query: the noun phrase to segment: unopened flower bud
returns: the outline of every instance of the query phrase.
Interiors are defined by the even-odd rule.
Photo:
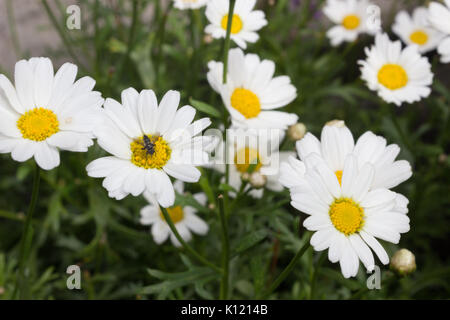
[[[439,155],[438,159],[439,163],[444,164],[446,162],[447,162],[448,157],[447,154],[443,153]]]
[[[203,42],[206,44],[208,44],[212,42],[213,42],[213,38],[210,34],[206,34],[203,38]]]
[[[250,179],[250,173],[246,172],[245,172],[241,174],[241,180],[245,182],[249,181]]]
[[[263,175],[259,172],[253,172],[250,176],[250,183],[253,187],[257,189],[259,188],[263,188],[267,182],[267,179],[265,175]]]
[[[328,126],[333,126],[338,128],[342,128],[345,127],[345,122],[342,120],[335,119],[335,120],[328,121],[325,125]]]
[[[288,137],[292,140],[297,141],[303,138],[307,130],[306,126],[302,123],[297,123],[293,125],[291,125],[288,129]]]
[[[416,269],[416,265],[415,258],[414,254],[410,251],[406,249],[399,249],[394,255],[391,259],[390,268],[399,275],[403,276],[411,273],[415,271]]]

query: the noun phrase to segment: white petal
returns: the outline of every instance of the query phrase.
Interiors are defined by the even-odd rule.
[[[50,145],[65,150],[77,152],[86,152],[89,147],[93,145],[93,141],[91,135],[87,134],[67,131],[61,131],[49,137],[46,141]]]
[[[45,141],[37,143],[36,150],[34,156],[36,162],[42,169],[46,170],[50,170],[60,165],[60,158],[58,150],[54,147],[49,146]]]
[[[200,235],[204,235],[208,232],[209,228],[207,224],[201,219],[194,214],[192,213],[193,214],[186,215],[184,221],[187,227],[195,233]]]
[[[16,63],[15,70],[15,86],[17,93],[17,95],[24,109],[25,110],[29,110],[35,107],[34,98],[34,75],[30,65],[26,60],[21,60]]]
[[[159,105],[158,110],[158,121],[156,129],[161,135],[164,135],[169,128],[173,120],[180,101],[180,94],[178,91],[170,90],[163,97]]]
[[[360,234],[363,240],[374,250],[381,262],[385,265],[389,263],[389,258],[385,250],[375,238],[371,235],[364,231],[360,231]]]
[[[350,244],[348,239],[347,238],[347,242],[343,247],[343,251],[342,255],[340,259],[340,264],[342,273],[345,278],[353,277],[357,274],[359,266],[359,261],[358,257],[356,253]]]
[[[169,236],[170,232],[170,231],[169,227],[165,224],[166,223],[161,221],[161,222],[154,223],[152,226],[151,232],[154,240],[157,244],[160,244],[166,241]]]
[[[36,107],[40,107],[49,108],[48,104],[51,96],[53,85],[54,72],[52,62],[47,58],[39,58],[34,74],[34,99]]]
[[[151,134],[155,133],[157,123],[158,119],[157,100],[155,94],[152,90],[143,90],[140,94],[138,98],[138,109],[139,121],[143,132],[147,134]]]
[[[19,162],[23,162],[29,160],[34,155],[36,150],[38,146],[37,142],[25,139],[20,139],[22,140],[17,141],[17,143],[14,147],[11,153],[11,155],[12,159]]]
[[[368,246],[366,245],[358,234],[353,234],[348,237],[353,248],[356,252],[360,260],[361,260],[368,271],[372,271],[374,268],[375,263],[373,255],[370,250]]]

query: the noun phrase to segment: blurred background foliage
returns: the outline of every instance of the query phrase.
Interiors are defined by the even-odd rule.
[[[259,0],[258,7],[265,11],[269,24],[259,32],[260,40],[245,50],[276,62],[276,73],[289,75],[298,90],[298,98],[284,110],[297,113],[310,132],[317,135],[326,121],[343,118],[356,138],[368,130],[386,137],[389,143],[398,143],[402,150],[399,158],[406,159],[413,165],[414,176],[395,190],[408,196],[411,230],[403,236],[399,245],[383,244],[391,255],[400,247],[408,248],[416,255],[417,271],[408,278],[396,279],[386,266],[382,267],[382,290],[366,290],[367,275],[362,267],[355,279],[343,279],[338,265],[329,262],[325,255],[308,250],[290,276],[270,297],[282,299],[399,299],[450,298],[449,242],[450,196],[449,143],[450,65],[441,65],[435,52],[428,54],[435,76],[432,95],[419,103],[397,107],[384,103],[361,82],[357,60],[364,58],[364,48],[372,43],[371,36],[360,37],[356,42],[332,48],[325,35],[330,24],[321,14],[320,7],[324,1]],[[82,154],[63,152],[60,167],[50,172],[43,172],[39,202],[34,218],[35,235],[27,271],[30,279],[29,298],[41,299],[210,299],[218,297],[220,276],[190,259],[186,252],[167,243],[157,247],[146,227],[139,225],[139,211],[145,204],[144,198],[128,197],[121,201],[110,200],[99,179],[88,178],[85,169],[86,164],[105,153],[97,146]],[[73,2],[81,7],[81,30],[67,30],[66,2],[36,0],[48,17],[48,26],[56,30],[63,45],[48,50],[47,56],[71,61],[79,65],[79,76],[88,75],[97,80],[96,89],[106,97],[120,99],[120,91],[131,86],[139,90],[151,87],[160,98],[169,89],[181,90],[183,104],[188,104],[191,98],[204,102],[223,112],[222,102],[206,81],[207,61],[222,59],[223,40],[212,40],[202,32],[206,24],[204,10],[182,11],[175,9],[166,1],[82,0]],[[257,297],[286,265],[305,240],[305,229],[301,226],[304,216],[290,206],[288,192],[274,193],[266,190],[263,200],[244,198],[232,212],[229,224],[232,251],[230,297],[234,299],[251,299]],[[0,155],[0,299],[11,298],[17,262],[18,244],[31,191],[33,162],[16,163],[7,155]],[[211,225],[207,237],[194,236],[192,246],[211,261],[220,262],[220,224],[216,211],[200,207],[199,215]],[[205,169],[200,184],[186,185],[188,193],[176,196],[179,203],[191,200],[191,194],[209,187],[216,196],[220,191],[220,174]],[[395,13],[401,8],[413,8],[429,1],[396,1],[389,2],[382,15],[383,27],[393,38],[390,28]],[[8,23],[13,42],[4,44],[17,52],[17,58],[29,58],[34,53],[21,51],[13,14],[15,1],[5,0],[9,13]],[[68,290],[66,268],[77,263],[82,269],[81,290]],[[283,150],[294,150],[294,141],[285,141]],[[0,70],[11,78],[14,69],[0,66]],[[216,115],[205,109],[197,117]],[[221,122],[213,117],[215,128]]]

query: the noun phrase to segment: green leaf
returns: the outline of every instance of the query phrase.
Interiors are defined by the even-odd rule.
[[[235,254],[240,254],[254,246],[263,240],[267,237],[269,233],[266,229],[263,229],[253,232],[239,240],[239,244],[235,249]]]
[[[221,114],[217,109],[210,105],[206,103],[190,98],[190,100],[189,100],[192,106],[196,108],[199,111],[209,115],[210,116],[217,118],[221,118]]]
[[[256,255],[251,258],[250,263],[250,268],[253,279],[254,292],[257,297],[260,292],[264,287],[265,279],[265,270],[266,264],[263,263],[262,258],[261,256],[257,255]]]
[[[228,191],[237,192],[237,190],[235,188],[230,185],[223,183],[219,185],[219,190],[221,191],[230,192]]]
[[[153,269],[149,269],[147,270],[150,275],[158,279],[163,281],[157,284],[152,285],[145,287],[140,290],[140,294],[151,294],[158,293],[158,298],[163,299],[169,295],[173,291],[178,288],[189,285],[193,284],[204,283],[212,280],[217,278],[218,276],[215,272],[209,268],[201,267],[195,267],[188,271],[176,273],[168,273]]]

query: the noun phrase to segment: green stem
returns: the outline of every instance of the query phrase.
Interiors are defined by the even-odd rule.
[[[309,248],[310,244],[310,240],[311,234],[310,234],[305,238],[305,243],[296,254],[292,259],[288,265],[275,280],[269,288],[263,295],[262,298],[264,299],[268,297],[285,279],[291,272],[299,260],[307,250]]]
[[[157,42],[157,46],[155,59],[155,70],[156,76],[155,74],[156,83],[159,83],[160,63],[161,58],[162,54],[162,47],[164,43],[165,35],[165,29],[168,17],[173,5],[173,1],[170,1],[167,8],[162,17],[159,24],[156,36]],[[159,6],[159,1],[157,3]]]
[[[230,0],[228,16],[227,25],[226,37],[224,43],[224,47],[223,58],[224,62],[223,73],[223,83],[227,83],[227,75],[228,59],[228,55],[230,44],[230,39],[231,29],[233,18],[233,14],[236,0]]]
[[[219,202],[219,212],[222,229],[222,266],[223,272],[221,284],[220,289],[220,299],[223,300],[227,299],[228,295],[229,273],[229,257],[230,249],[228,233],[228,225],[227,220],[225,215],[224,202],[223,196],[220,194],[218,198]]]
[[[311,282],[311,289],[309,298],[310,300],[315,298],[315,294],[317,279],[319,272],[319,270],[325,259],[326,255],[323,251],[320,255],[320,256],[319,260],[317,264],[314,268],[313,276]]]
[[[24,216],[16,213],[9,212],[4,210],[0,210],[0,217],[16,221],[24,222]]]
[[[386,103],[388,110],[389,108],[390,116],[395,127],[398,132],[399,135],[405,145],[409,150],[409,151],[413,152],[414,150],[408,138],[404,133],[397,118],[396,111],[396,106],[392,106]]]
[[[7,0],[6,2],[7,14],[8,24],[10,31],[11,37],[13,44],[15,53],[18,58],[22,57],[21,56],[21,50],[19,40],[18,38],[16,26],[14,14],[14,10],[12,4],[12,0]]]
[[[32,221],[33,213],[34,213],[38,197],[40,181],[40,169],[37,164],[34,171],[33,185],[32,194],[30,203],[25,220],[25,223],[23,231],[20,242],[19,257],[19,271],[15,282],[15,286],[13,294],[13,299],[15,298],[20,286],[23,289],[23,284],[26,284],[26,279],[24,273],[25,264],[26,264],[32,239],[33,234]],[[20,291],[20,297],[22,298],[24,293],[22,289]]]
[[[115,80],[120,79],[125,65],[128,60],[133,48],[134,44],[134,40],[137,27],[138,18],[138,14],[140,5],[140,0],[133,0],[132,14],[132,18],[131,25],[129,31],[128,37],[127,48],[125,55],[122,58],[116,73],[115,76]]]
[[[207,260],[186,243],[180,235],[177,230],[166,208],[162,207],[161,206],[161,210],[163,214],[165,220],[171,230],[174,234],[177,239],[185,249],[187,251],[201,263],[207,266],[220,273],[222,273],[222,269],[213,264]]]

